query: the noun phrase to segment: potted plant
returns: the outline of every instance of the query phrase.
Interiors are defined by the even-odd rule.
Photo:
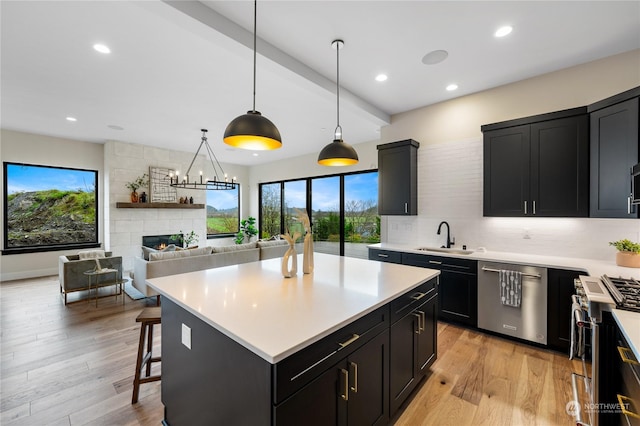
[[[139,199],[137,192],[136,192],[138,188],[147,186],[149,182],[148,180],[148,176],[146,173],[138,177],[132,181],[125,184],[128,189],[132,191],[130,195],[132,203],[138,203]]]
[[[614,242],[610,242],[609,245],[614,246],[618,251],[616,255],[616,264],[620,266],[631,267],[636,268],[640,268],[640,243],[635,243],[627,239],[622,239]]]
[[[198,241],[199,237],[193,230],[188,233],[184,233],[181,229],[179,234],[171,235],[171,239],[177,241],[182,244],[183,248],[187,248]]]
[[[235,238],[235,244],[241,244],[246,241],[250,242],[253,236],[257,235],[258,231],[255,225],[256,219],[253,217],[249,217],[246,219],[241,220],[240,225],[240,229]]]

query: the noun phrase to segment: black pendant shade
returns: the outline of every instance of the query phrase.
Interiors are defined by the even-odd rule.
[[[332,46],[337,50],[337,59],[336,100],[337,106],[336,111],[337,125],[334,134],[334,138],[333,142],[325,146],[321,151],[317,159],[318,164],[325,166],[345,166],[357,164],[359,160],[357,153],[353,147],[342,140],[342,128],[339,119],[339,93],[340,88],[339,81],[339,51],[344,45],[344,41],[337,39],[332,42]]]
[[[345,166],[357,164],[359,160],[357,153],[352,146],[340,139],[336,139],[331,143],[325,146],[321,151],[318,157],[318,164],[326,166]]]
[[[250,150],[271,150],[280,148],[282,143],[280,132],[272,122],[255,109],[256,87],[256,53],[257,23],[257,0],[254,0],[254,21],[253,44],[253,109],[242,115],[237,117],[229,123],[225,130],[223,139],[224,143],[238,148]]]
[[[257,111],[248,111],[247,113],[237,117],[228,124],[224,134],[224,143],[238,148],[252,150],[270,150],[282,147],[280,132],[272,122]]]

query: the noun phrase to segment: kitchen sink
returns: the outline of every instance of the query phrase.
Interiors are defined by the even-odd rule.
[[[443,248],[431,247],[420,247],[416,249],[418,250],[428,252],[445,253],[461,255],[468,255],[474,252],[473,250],[468,250],[452,248],[447,248],[441,247]]]

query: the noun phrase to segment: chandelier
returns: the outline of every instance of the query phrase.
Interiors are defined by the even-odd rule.
[[[171,172],[169,176],[171,187],[188,189],[209,190],[231,190],[237,188],[238,184],[234,176],[230,181],[227,176],[210,146],[206,137],[207,129],[201,129],[202,133],[201,141],[200,145],[193,158],[186,172],[180,181],[179,171],[176,171],[175,176]],[[192,167],[203,145],[207,151],[214,175],[212,179],[208,177],[203,179],[203,173],[201,170],[197,179],[190,175]],[[218,174],[218,169],[220,172],[220,177]]]

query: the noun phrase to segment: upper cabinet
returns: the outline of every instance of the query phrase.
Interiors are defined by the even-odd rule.
[[[591,169],[590,216],[605,218],[638,218],[637,206],[630,205],[631,183],[630,168],[639,162],[639,105],[640,87],[639,87],[588,106],[590,121]]]
[[[396,142],[378,145],[378,211],[379,215],[417,215],[417,151],[419,147],[419,142],[410,139]]]
[[[484,142],[484,216],[535,217],[587,217],[589,210],[589,152],[588,119],[586,106],[562,111],[482,126]]]

